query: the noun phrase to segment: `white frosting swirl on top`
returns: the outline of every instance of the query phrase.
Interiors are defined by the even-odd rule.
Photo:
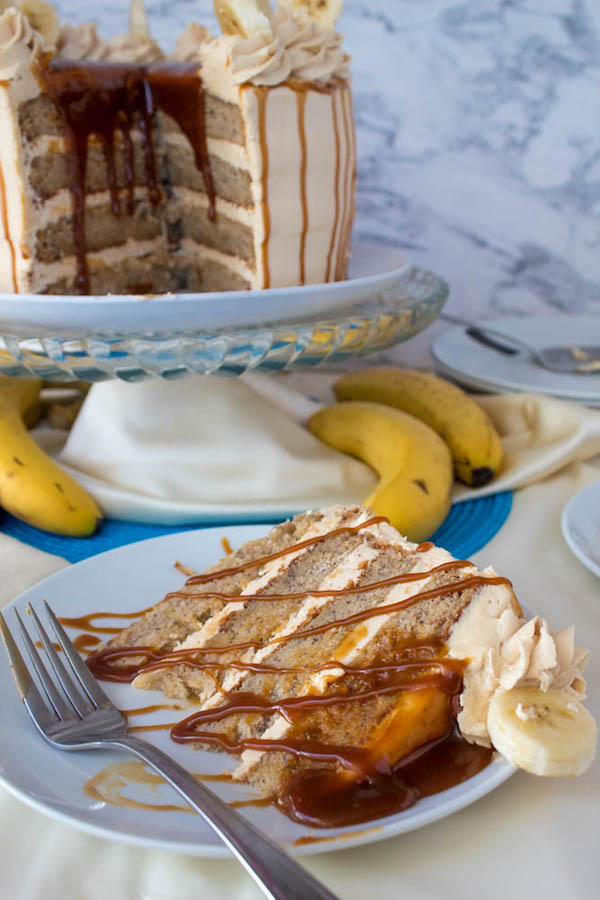
[[[57,56],[62,59],[71,60],[86,60],[92,62],[112,62],[135,63],[143,64],[161,61],[165,58],[163,52],[157,43],[149,37],[145,38],[129,35],[120,35],[115,37],[109,42],[104,41],[98,34],[96,25],[92,23],[86,23],[76,27],[66,26],[62,29],[57,50]]]
[[[325,28],[313,21],[303,21],[284,8],[277,8],[271,20],[272,36],[259,35],[246,39],[224,35],[218,38],[211,38],[206,29],[196,25],[189,25],[178,41],[175,57],[180,60],[205,62],[210,55],[222,55],[226,51],[233,81],[237,84],[251,83],[257,85],[273,86],[284,82],[291,77],[325,84],[335,77],[345,79],[349,77],[349,57],[341,50],[342,37],[330,28]]]
[[[484,585],[463,613],[452,631],[448,643],[449,653],[452,657],[469,660],[463,679],[462,710],[457,719],[462,734],[470,741],[489,746],[491,742],[487,728],[487,713],[492,696],[499,691],[507,691],[517,686],[534,685],[545,691],[554,688],[570,691],[579,699],[585,696],[586,685],[583,674],[589,654],[587,650],[575,647],[573,626],[554,633],[545,620],[537,617],[527,621],[515,612],[511,591],[504,585]],[[483,574],[495,576],[495,572],[490,567]]]
[[[107,43],[98,35],[97,26],[93,23],[85,23],[78,26],[67,25],[62,28],[57,47],[56,54],[60,59],[75,60],[88,60],[94,62],[104,61],[107,57],[108,50]]]
[[[43,53],[43,39],[31,26],[27,17],[11,6],[0,17],[0,80],[9,80],[22,71],[24,62],[29,61]]]
[[[115,37],[108,43],[107,48],[106,60],[112,62],[137,63],[141,64],[161,61],[166,57],[158,44],[150,37],[145,38],[129,35],[121,35]]]

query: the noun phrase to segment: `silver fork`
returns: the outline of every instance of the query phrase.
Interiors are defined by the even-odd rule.
[[[285,852],[166,754],[154,746],[127,734],[127,721],[106,695],[83,661],[50,607],[45,603],[46,612],[65,659],[63,664],[34,609],[28,607],[51,669],[51,675],[16,610],[15,615],[34,670],[42,690],[36,684],[1,613],[0,628],[19,693],[31,717],[44,739],[55,748],[70,751],[102,748],[127,750],[143,760],[159,773],[203,818],[219,835],[266,895],[273,900],[336,900],[335,896]]]

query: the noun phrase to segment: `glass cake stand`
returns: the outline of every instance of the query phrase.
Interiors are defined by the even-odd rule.
[[[249,372],[274,372],[337,362],[382,350],[412,337],[426,328],[439,314],[448,296],[448,287],[438,276],[426,270],[408,266],[396,281],[371,299],[321,315],[283,322],[271,321],[256,325],[218,329],[183,328],[147,331],[144,327],[144,303],[139,303],[139,326],[119,330],[118,316],[111,327],[74,337],[69,328],[50,330],[0,319],[0,374],[21,377],[34,376],[57,382],[75,380],[94,382],[114,378],[132,382],[152,376],[173,379],[191,374],[236,376]]]

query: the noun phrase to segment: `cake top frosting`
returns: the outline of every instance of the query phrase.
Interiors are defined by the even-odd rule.
[[[335,79],[349,80],[349,56],[342,50],[342,38],[331,25],[308,17],[302,6],[297,10],[289,0],[283,0],[273,11],[268,0],[256,0],[257,9],[254,19],[240,24],[223,14],[223,3],[214,3],[224,33],[216,37],[203,25],[191,22],[180,36],[173,54],[169,58],[150,34],[142,0],[132,0],[128,33],[106,40],[100,36],[94,23],[60,27],[55,10],[47,0],[39,0],[20,9],[23,0],[15,0],[15,5],[8,8],[0,18],[0,64],[5,77],[10,78],[24,61],[24,53],[52,52],[60,60],[149,64],[170,58],[178,62],[197,63],[207,72],[210,80],[240,85],[277,86],[293,78],[323,86]]]
[[[20,72],[25,62],[41,54],[43,47],[43,40],[39,34],[30,24],[28,18],[15,8],[10,7],[0,17],[0,80],[9,80]]]
[[[177,43],[175,58],[184,61],[202,61],[209,56],[220,56],[229,68],[234,82],[238,84],[249,83],[268,86],[280,84],[292,77],[324,84],[335,78],[349,79],[349,57],[342,50],[342,38],[332,27],[324,27],[316,22],[300,18],[284,7],[277,7],[271,18],[269,32],[261,31],[249,37],[225,34],[215,38],[205,28],[194,23],[188,26]]]

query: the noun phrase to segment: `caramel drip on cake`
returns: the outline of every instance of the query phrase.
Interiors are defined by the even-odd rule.
[[[356,197],[356,181],[357,177],[356,158],[356,133],[354,111],[353,103],[349,101],[350,134],[351,148],[353,163],[351,172],[350,183],[348,186],[350,194],[350,211],[349,218],[346,225],[345,248],[344,256],[345,260],[344,267],[347,267],[347,262],[350,256],[350,248],[352,233],[352,229],[355,217]]]
[[[216,221],[216,195],[209,158],[205,125],[205,91],[197,69],[192,69],[186,64],[159,64],[148,70],[147,77],[155,104],[177,122],[182,131],[188,139],[194,151],[197,169],[202,173],[205,188],[209,203],[209,220]]]
[[[264,231],[262,247],[263,283],[265,289],[270,287],[269,246],[271,227],[268,188],[269,166],[269,152],[266,128],[266,111],[268,92],[267,88],[254,86],[254,92],[258,106],[258,125],[262,164],[261,183],[263,218],[263,227]]]
[[[337,108],[337,91],[332,91],[331,95],[332,109],[335,143],[335,167],[334,190],[334,219],[327,259],[326,282],[329,282],[331,268],[331,264],[339,222],[340,205],[339,192],[340,160],[340,139]]]
[[[9,226],[9,221],[6,188],[4,176],[0,165],[0,202],[2,213],[2,223],[6,241],[8,245],[11,258],[11,265],[13,288],[15,293],[18,293],[17,269],[15,247],[10,237]]]
[[[300,193],[302,213],[302,228],[300,240],[299,259],[299,284],[305,284],[305,262],[306,240],[309,222],[308,217],[307,186],[306,178],[307,164],[307,147],[305,123],[305,119],[307,96],[307,91],[296,91],[297,103],[298,129],[301,153],[300,176]]]
[[[89,137],[96,135],[102,143],[107,169],[111,207],[114,216],[122,215],[114,160],[114,135],[118,130],[123,136],[127,199],[126,210],[128,215],[133,215],[135,195],[133,129],[140,131],[147,190],[151,205],[156,206],[161,202],[162,196],[157,180],[153,124],[155,106],[161,108],[177,122],[193,147],[198,168],[202,172],[209,201],[209,214],[214,219],[215,196],[207,149],[204,118],[204,91],[196,66],[170,65],[141,66],[132,64],[77,62],[54,60],[41,69],[41,79],[45,89],[61,111],[65,124],[65,137],[73,215],[73,233],[77,267],[76,285],[81,294],[90,294],[90,278],[87,257],[86,226],[86,175]]]
[[[343,182],[344,192],[343,212],[341,222],[336,268],[335,280],[342,280],[345,276],[347,244],[347,232],[350,228],[352,214],[350,209],[351,201],[349,194],[350,162],[351,156],[351,137],[347,111],[343,92],[342,92],[341,101],[344,131],[346,144],[346,157],[344,167],[344,178]]]

